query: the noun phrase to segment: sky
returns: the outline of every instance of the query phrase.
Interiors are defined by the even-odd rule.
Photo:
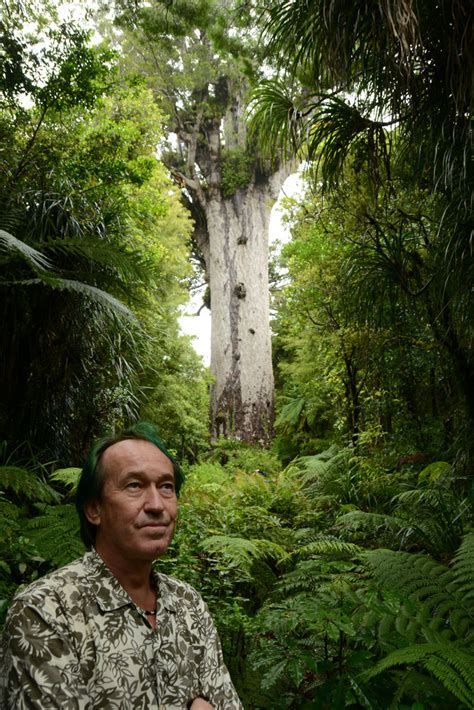
[[[203,307],[198,317],[196,314],[202,304],[202,293],[196,293],[187,305],[185,313],[179,320],[182,333],[193,336],[193,347],[202,358],[205,365],[209,367],[210,361],[211,329],[211,315],[209,309]],[[296,173],[289,176],[280,191],[279,197],[272,209],[269,231],[270,243],[277,240],[283,244],[290,239],[289,227],[282,222],[282,214],[281,201],[284,196],[296,196],[302,189],[302,181],[300,175]]]

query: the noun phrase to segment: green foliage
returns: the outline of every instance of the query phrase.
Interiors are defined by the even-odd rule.
[[[0,426],[3,436],[13,444],[28,440],[65,465],[81,459],[93,436],[137,418],[148,403],[164,398],[157,382],[167,386],[176,403],[175,410],[159,414],[170,430],[178,428],[182,446],[192,456],[204,440],[206,393],[202,368],[178,334],[179,305],[185,300],[185,278],[189,270],[186,257],[191,224],[162,165],[156,160],[156,146],[160,138],[162,118],[149,91],[138,83],[121,80],[113,53],[103,46],[90,47],[87,35],[71,26],[39,28],[37,40],[13,22],[10,30],[22,45],[17,59],[26,77],[34,65],[38,71],[28,79],[29,108],[20,105],[17,89],[5,90],[0,113],[0,140],[11,148],[1,152],[0,205],[0,260],[2,264],[2,348]],[[189,398],[188,411],[195,405],[199,410],[194,420],[183,405]],[[45,41],[47,49],[38,55],[34,42]]]
[[[456,553],[451,568],[423,554],[365,548],[380,545],[381,522],[375,536],[364,527],[354,531],[349,524],[347,510],[356,501],[365,507],[363,514],[382,517],[391,509],[401,523],[422,529],[424,518],[438,518],[440,532],[456,525],[456,520],[433,512],[439,486],[450,495],[449,484],[442,476],[419,490],[420,496],[406,496],[407,473],[393,473],[391,482],[372,463],[352,450],[334,446],[312,457],[303,457],[282,471],[269,452],[222,439],[211,453],[211,460],[187,466],[186,481],[181,493],[177,531],[167,556],[156,562],[159,570],[185,580],[199,589],[210,606],[220,632],[227,661],[246,707],[340,707],[347,705],[370,707],[402,707],[418,702],[436,709],[460,702],[469,707],[472,657],[473,535],[468,534]],[[75,512],[69,498],[79,469],[56,470],[40,488],[8,489],[12,502],[0,499],[0,530],[6,542],[0,570],[0,593],[4,609],[17,587],[82,553]],[[55,497],[46,502],[44,492],[51,483],[64,493],[50,490]],[[258,462],[267,465],[266,477],[256,472]],[[468,508],[460,517],[466,527],[470,520]],[[427,535],[417,538],[418,547],[428,543]],[[36,475],[32,466],[25,468],[33,482]],[[398,546],[400,536],[386,537]],[[446,544],[440,554],[445,560]]]
[[[284,256],[290,279],[279,299],[276,327],[279,376],[279,447],[288,457],[319,450],[317,438],[327,438],[328,431],[318,431],[317,423],[329,425],[329,436],[350,436],[355,447],[365,431],[380,431],[380,440],[397,451],[428,451],[431,458],[450,461],[459,450],[465,457],[465,471],[459,467],[456,475],[471,474],[474,373],[472,354],[472,298],[465,285],[472,283],[472,254],[465,249],[472,228],[472,174],[465,159],[471,149],[473,51],[467,50],[465,65],[453,64],[450,58],[464,49],[466,3],[458,3],[445,32],[444,5],[439,13],[424,3],[408,8],[403,20],[383,2],[374,9],[357,2],[348,6],[322,1],[310,4],[303,2],[271,4],[264,13],[267,48],[281,70],[278,75],[261,83],[254,94],[251,119],[255,133],[270,153],[277,147],[308,159],[308,191],[291,215],[293,239]],[[317,402],[313,416],[308,403]],[[298,412],[297,403],[307,402]]]
[[[44,468],[38,466],[36,461],[30,461],[31,467],[20,467],[9,464],[0,466],[0,536],[2,540],[2,552],[0,560],[0,624],[2,622],[10,601],[18,585],[33,580],[40,572],[45,571],[43,564],[44,560],[39,553],[27,530],[28,522],[38,507],[49,505],[54,508],[60,501],[60,495],[43,478]],[[53,546],[57,545],[57,540],[53,540]]]
[[[247,473],[254,473],[258,471],[264,474],[272,474],[277,472],[280,468],[280,463],[277,457],[270,451],[266,449],[234,440],[228,440],[221,438],[213,443],[210,451],[206,455],[206,459],[212,462],[216,461],[222,464],[225,470],[232,474],[241,471]]]
[[[58,502],[58,495],[54,490],[35,473],[12,465],[0,466],[0,494],[7,494],[9,498],[22,499],[32,502],[36,502],[49,503]]]
[[[474,701],[473,655],[474,651],[473,620],[474,573],[474,534],[465,537],[457,553],[452,568],[447,568],[425,556],[380,550],[370,552],[367,557],[377,580],[383,587],[394,591],[400,596],[401,602],[400,614],[406,618],[403,628],[395,622],[396,630],[408,640],[408,644],[391,652],[366,673],[366,677],[370,678],[398,666],[419,666],[435,677],[464,707],[471,707]]]
[[[72,492],[75,492],[78,484],[80,474],[82,469],[75,467],[68,467],[70,468],[57,469],[50,475],[49,479],[50,481],[59,482],[70,488]]]
[[[357,505],[368,509],[347,511],[338,518],[338,523],[348,530],[353,530],[357,540],[361,534],[367,539],[371,539],[373,544],[382,544],[415,551],[422,549],[426,550],[435,557],[442,560],[451,557],[458,548],[465,532],[472,525],[473,515],[472,502],[469,496],[460,495],[455,481],[450,474],[444,481],[440,479],[430,484],[422,482],[416,486],[403,478],[398,483],[398,493],[392,479],[390,488],[384,486],[384,478],[380,477],[376,483],[381,491],[384,487],[384,496],[375,495],[378,510],[374,510],[373,504]]]
[[[54,506],[48,506],[38,515],[29,521],[26,527],[26,532],[41,557],[55,568],[65,565],[82,555],[85,549],[80,537],[78,516],[74,504],[63,504]]]
[[[82,553],[72,498],[79,468],[62,468],[47,476],[48,468],[78,463],[91,436],[140,415],[153,420],[188,469],[175,540],[157,568],[190,582],[202,592],[218,624],[227,661],[246,707],[371,708],[471,707],[474,703],[473,652],[473,508],[468,478],[472,473],[472,254],[468,248],[472,176],[468,167],[472,51],[466,46],[470,25],[462,1],[444,23],[445,8],[412,7],[397,16],[386,4],[288,3],[269,4],[269,41],[283,63],[281,79],[264,82],[253,106],[256,136],[288,153],[296,148],[308,159],[307,194],[287,205],[293,238],[281,257],[287,274],[275,299],[275,353],[278,419],[274,452],[223,440],[207,445],[208,379],[188,340],[179,335],[177,316],[190,272],[186,252],[192,225],[155,154],[163,130],[161,108],[178,139],[178,149],[165,154],[175,176],[230,197],[253,182],[258,155],[238,142],[245,135],[240,114],[261,48],[256,48],[254,7],[215,2],[142,3],[119,0],[122,46],[135,70],[146,71],[152,94],[141,81],[124,82],[111,52],[101,45],[91,48],[85,33],[39,19],[38,39],[46,26],[50,42],[41,54],[12,3],[0,29],[0,141],[9,150],[0,150],[0,249],[2,302],[1,435],[19,447],[0,468],[0,616],[17,588]],[[218,171],[211,171],[210,135],[220,135]],[[25,458],[32,445],[38,460],[56,461],[44,468]]]
[[[253,165],[254,159],[242,148],[236,148],[232,149],[223,149],[221,161],[221,187],[224,197],[230,197],[236,193],[238,189],[244,189],[248,187],[253,177]]]

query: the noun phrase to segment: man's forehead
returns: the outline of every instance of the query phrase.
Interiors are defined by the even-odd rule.
[[[131,438],[116,442],[108,447],[103,453],[101,458],[102,468],[107,469],[111,464],[115,469],[118,465],[122,469],[148,467],[158,467],[165,472],[174,472],[174,468],[173,463],[168,456],[161,451],[157,446],[148,440],[135,438]]]

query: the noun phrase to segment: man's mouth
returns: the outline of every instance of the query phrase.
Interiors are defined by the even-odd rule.
[[[139,527],[140,529],[145,528],[160,529],[164,529],[168,528],[169,524],[170,523],[164,522],[149,522],[147,523],[141,524]]]

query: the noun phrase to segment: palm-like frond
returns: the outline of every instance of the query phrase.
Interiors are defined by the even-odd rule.
[[[377,173],[377,154],[386,165],[386,137],[381,129],[384,115],[401,128],[410,150],[420,149],[420,155],[435,164],[435,181],[438,186],[455,186],[458,177],[465,182],[470,172],[466,156],[470,154],[471,136],[470,117],[474,93],[472,35],[473,20],[468,0],[462,0],[455,5],[443,3],[437,8],[414,4],[405,0],[395,5],[388,0],[382,0],[374,5],[358,0],[351,2],[320,0],[310,3],[304,0],[272,3],[266,18],[265,31],[269,54],[289,73],[292,86],[297,76],[301,83],[299,107],[279,87],[274,91],[263,88],[257,90],[258,119],[271,146],[286,146],[291,142],[300,149],[307,141],[311,146],[310,154],[317,155],[318,145],[327,156],[326,177],[335,182],[349,145],[355,142],[356,134],[365,135],[366,147]],[[319,97],[329,90],[336,93],[339,101],[350,94],[370,98],[367,109],[351,114],[350,107],[328,102],[325,108]],[[297,115],[301,119],[296,132],[291,124]],[[308,126],[315,130],[312,138]],[[361,116],[368,123],[364,128]]]
[[[22,241],[3,229],[0,229],[0,249],[19,254],[33,267],[36,269],[49,269],[52,265],[49,259],[36,249]]]
[[[83,260],[85,267],[99,272],[103,276],[108,273],[110,279],[115,278],[118,285],[122,280],[124,287],[127,281],[136,282],[146,282],[156,270],[156,265],[153,264],[151,259],[147,260],[146,255],[124,248],[118,249],[106,239],[99,239],[95,236],[85,236],[79,239],[73,238],[60,238],[48,237],[44,243],[44,248],[50,253],[74,259],[73,263],[76,270],[81,271],[81,261],[73,257],[78,257]]]
[[[256,138],[264,154],[276,157],[277,155],[288,156],[298,153],[302,145],[302,138],[305,134],[304,128],[305,124],[304,118],[297,106],[297,96],[291,91],[291,87],[287,83],[276,81],[264,81],[254,90],[249,108],[249,116],[250,134]]]
[[[106,309],[106,310],[119,316],[127,318],[137,322],[135,314],[123,303],[109,293],[89,284],[71,279],[66,279],[54,276],[44,275],[41,279],[33,279],[17,280],[15,285],[30,286],[48,286],[54,290],[70,292],[81,296]]]
[[[309,3],[302,0],[290,3],[282,2],[274,3],[270,9],[266,26],[266,33],[269,43],[269,53],[287,60],[293,71],[298,71],[302,66],[307,67],[314,77],[318,77],[334,86],[342,82],[347,84],[357,81],[362,71],[371,72],[378,75],[384,71],[399,82],[406,77],[414,52],[419,45],[419,28],[417,18],[410,3],[404,1],[395,13],[390,0],[383,0],[374,7],[357,0],[349,5],[342,0],[333,1],[325,0]]]

